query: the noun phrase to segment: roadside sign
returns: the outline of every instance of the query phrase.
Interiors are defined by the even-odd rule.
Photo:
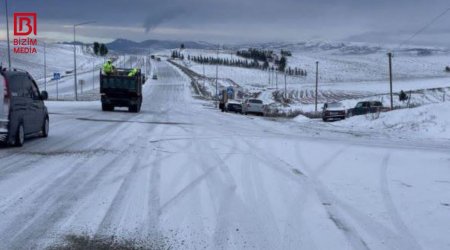
[[[233,98],[234,94],[234,90],[233,87],[229,86],[227,89],[227,94],[229,98]]]
[[[60,73],[53,73],[53,79],[56,80],[60,80],[61,78],[61,77]]]

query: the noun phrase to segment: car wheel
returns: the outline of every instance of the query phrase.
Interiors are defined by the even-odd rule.
[[[49,119],[47,116],[44,121],[44,123],[42,129],[42,137],[47,138],[49,134]]]
[[[15,136],[14,146],[18,147],[22,147],[24,143],[25,138],[24,127],[22,123],[20,123]]]

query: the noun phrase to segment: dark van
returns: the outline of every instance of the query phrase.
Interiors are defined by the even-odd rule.
[[[27,137],[38,136],[47,137],[49,132],[49,118],[47,109],[43,102],[49,97],[46,91],[40,93],[37,85],[33,78],[26,71],[14,70],[0,69],[0,143],[21,147]]]

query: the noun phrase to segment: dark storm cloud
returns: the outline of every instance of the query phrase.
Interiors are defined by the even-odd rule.
[[[107,1],[91,0],[38,0],[10,0],[11,11],[38,11],[40,22],[67,25],[88,20],[95,20],[98,26],[121,27],[121,32],[114,32],[95,29],[96,35],[115,37],[124,36],[137,40],[159,35],[154,29],[167,28],[166,33],[176,38],[178,30],[179,35],[191,39],[204,40],[225,38],[229,40],[306,40],[314,37],[333,40],[350,38],[358,40],[362,37],[368,37],[372,40],[383,40],[383,34],[391,34],[391,38],[395,40],[414,32],[431,19],[450,6],[448,0],[427,1],[423,0],[378,0],[343,0],[339,1],[327,0],[215,0],[111,0]],[[449,13],[426,32],[446,32],[450,18]],[[141,32],[131,30],[133,28],[142,28]],[[131,28],[128,33],[123,30],[127,27]],[[399,37],[395,38],[396,33],[403,33]]]

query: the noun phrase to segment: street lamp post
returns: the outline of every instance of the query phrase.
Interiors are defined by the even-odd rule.
[[[46,88],[47,86],[47,70],[46,55],[46,44],[44,41],[44,89],[47,90]]]
[[[76,27],[88,24],[94,23],[94,21],[89,21],[91,22],[85,22],[73,25],[73,31],[74,43],[73,41],[74,49],[74,88],[75,100],[78,101],[77,81],[77,70],[76,53]]]
[[[319,73],[319,63],[320,62],[316,61],[316,78],[315,95],[315,111],[317,114],[318,110],[318,89]]]
[[[10,70],[11,68],[11,60],[10,43],[9,28],[9,24],[8,11],[8,7],[7,0],[5,0],[5,8],[6,16],[7,36],[7,41],[8,57],[8,66]]]
[[[216,92],[216,109],[218,106],[218,95],[219,97],[218,88],[218,75],[219,55],[220,45],[218,45],[217,55],[216,70],[216,80],[215,84]]]

